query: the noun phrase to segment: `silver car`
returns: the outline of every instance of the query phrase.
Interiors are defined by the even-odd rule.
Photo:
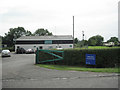
[[[29,54],[34,53],[34,50],[32,49],[27,49],[26,52],[26,54]]]
[[[7,56],[9,56],[10,58],[11,55],[9,50],[2,50],[1,55],[2,53],[2,57]]]

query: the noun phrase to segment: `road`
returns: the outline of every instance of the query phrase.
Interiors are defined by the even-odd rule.
[[[2,87],[5,88],[118,88],[118,75],[115,73],[103,73],[87,72],[73,71],[69,71],[53,70],[44,68],[34,65],[35,61],[35,55],[33,54],[13,54],[11,55],[13,56],[9,57],[2,58]]]

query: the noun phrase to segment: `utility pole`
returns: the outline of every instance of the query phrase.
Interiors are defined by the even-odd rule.
[[[73,17],[73,49],[74,47],[74,15]]]

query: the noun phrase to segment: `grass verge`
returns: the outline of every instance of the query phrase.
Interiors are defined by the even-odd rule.
[[[80,49],[111,49],[120,48],[119,46],[108,47],[106,46],[88,46],[88,48],[83,47],[81,48],[74,48],[79,50]]]
[[[41,64],[37,64],[37,66],[38,66],[50,69],[62,70],[66,70],[79,71],[85,71],[96,72],[100,72],[113,73],[120,73],[119,69],[117,68],[91,68],[79,67],[71,66],[57,65],[51,65]]]

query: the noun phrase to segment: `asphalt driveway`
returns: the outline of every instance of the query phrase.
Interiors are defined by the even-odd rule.
[[[11,55],[13,56],[9,57],[2,58],[2,87],[5,88],[118,88],[118,74],[114,73],[99,73],[89,72],[71,71],[67,71],[53,70],[39,67],[39,66],[34,65],[35,61],[35,55],[33,54],[13,54]]]

